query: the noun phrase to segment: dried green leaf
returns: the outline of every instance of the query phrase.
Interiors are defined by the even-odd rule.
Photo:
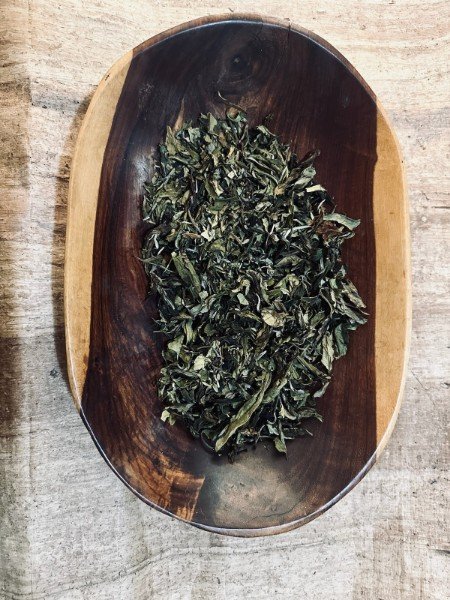
[[[198,355],[195,359],[194,363],[193,368],[194,371],[198,371],[204,368],[206,363],[206,361],[205,356],[201,355]]]
[[[336,213],[330,213],[323,216],[323,221],[333,222],[337,223],[346,227],[351,230],[355,229],[356,227],[360,225],[360,219],[352,219],[342,214]]]
[[[281,327],[284,322],[284,316],[271,309],[263,308],[261,314],[263,319],[266,324],[272,327]]]
[[[242,293],[238,293],[237,296],[238,299],[241,305],[246,306],[250,305],[249,304],[249,303],[245,297]]]
[[[274,443],[275,447],[278,452],[286,454],[287,452],[285,441],[280,438],[281,437],[276,437],[274,441]]]
[[[176,420],[170,412],[166,409],[164,409],[161,414],[161,420],[164,422],[169,422],[170,426],[171,425],[175,424]]]
[[[183,343],[184,336],[182,335],[176,338],[170,342],[168,343],[167,348],[173,352],[178,356],[181,350]]]

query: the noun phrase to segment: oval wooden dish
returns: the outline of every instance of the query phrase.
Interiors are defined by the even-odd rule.
[[[275,20],[246,15],[199,19],[154,37],[120,59],[103,78],[88,108],[78,139],[71,173],[65,272],[65,310],[68,369],[75,405],[110,468],[144,501],[162,511],[211,531],[246,537],[281,532],[304,524],[334,504],[365,475],[385,445],[396,421],[403,385],[410,326],[409,232],[402,163],[396,139],[375,96],[354,68],[329,44],[308,31]],[[273,113],[270,128],[301,155],[313,148],[322,149],[317,163],[318,179],[336,199],[339,211],[362,220],[356,236],[346,244],[344,258],[370,314],[368,323],[353,334],[348,355],[335,364],[331,387],[319,405],[325,421],[314,426],[314,437],[296,440],[288,444],[288,460],[262,445],[238,457],[234,464],[209,454],[180,426],[169,426],[160,420],[161,406],[156,393],[163,341],[154,331],[155,306],[148,301],[148,286],[140,258],[143,234],[141,208],[144,182],[149,179],[158,143],[162,140],[167,124],[173,127],[206,111],[222,115],[226,108],[216,92],[247,109],[251,125],[260,123],[267,114]]]

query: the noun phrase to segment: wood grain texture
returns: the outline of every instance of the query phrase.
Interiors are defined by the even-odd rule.
[[[65,334],[67,346],[68,368],[69,379],[76,407],[80,411],[80,403],[89,355],[90,329],[84,325],[90,321],[91,310],[92,266],[94,234],[97,204],[100,182],[102,162],[118,99],[122,90],[132,56],[129,52],[117,62],[101,81],[91,101],[79,134],[74,156],[68,197],[77,198],[77,203],[68,203],[68,222],[72,225],[66,229],[66,254],[64,299],[65,309]]]
[[[400,409],[400,401],[404,388],[409,351],[411,327],[410,239],[409,230],[409,207],[406,201],[406,186],[404,170],[400,158],[400,149],[394,132],[389,125],[383,109],[380,105],[377,117],[377,160],[375,165],[373,182],[374,192],[373,213],[375,237],[377,241],[376,250],[376,301],[375,312],[376,316],[375,341],[376,421],[377,457],[380,455],[391,435]]]
[[[339,48],[365,77],[389,113],[403,149],[411,206],[413,297],[413,334],[405,397],[392,438],[379,462],[353,491],[319,519],[298,530],[277,537],[248,540],[218,536],[192,528],[148,508],[126,489],[92,447],[92,440],[74,409],[65,375],[62,294],[68,176],[80,123],[99,80],[118,57],[150,36],[193,17],[224,12],[224,7],[208,0],[199,5],[187,0],[99,0],[94,3],[6,0],[0,4],[0,212],[1,325],[0,428],[0,598],[70,600],[168,600],[292,598],[349,600],[445,599],[448,587],[448,536],[446,528],[448,501],[448,458],[447,420],[449,369],[448,229],[450,225],[448,161],[449,87],[448,2],[409,0],[307,0],[293,4],[278,0],[229,2],[232,10],[258,11],[287,18],[317,32]]]
[[[242,14],[187,23],[142,44],[109,71],[107,82],[96,93],[84,121],[72,168],[66,253],[66,340],[71,381],[76,404],[81,405],[83,419],[108,463],[139,497],[164,511],[208,529],[235,535],[257,535],[284,531],[309,521],[332,505],[368,471],[397,407],[404,372],[406,343],[409,329],[409,253],[406,216],[407,208],[399,149],[370,89],[349,63],[323,40],[306,31],[280,21]],[[318,163],[318,178],[336,198],[340,210],[362,220],[357,236],[348,246],[343,257],[371,315],[367,325],[352,336],[350,351],[335,367],[331,388],[320,403],[325,424],[314,428],[315,437],[291,442],[287,461],[262,446],[231,463],[211,456],[179,426],[169,427],[160,421],[161,405],[156,392],[164,340],[155,332],[152,320],[158,311],[147,297],[148,284],[139,258],[144,230],[141,218],[143,185],[151,176],[156,149],[167,127],[209,111],[220,115],[226,110],[216,91],[247,109],[250,123],[259,124],[267,113],[273,114],[271,128],[301,156],[314,147],[323,150]],[[80,272],[92,272],[92,286],[80,287]],[[86,194],[86,182],[92,179],[92,194]],[[395,314],[391,312],[391,297],[397,298]],[[93,221],[97,196],[95,235]]]

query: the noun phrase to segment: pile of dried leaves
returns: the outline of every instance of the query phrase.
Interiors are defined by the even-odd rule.
[[[359,222],[336,212],[327,191],[314,181],[314,153],[301,161],[263,125],[250,130],[245,113],[231,108],[223,120],[209,114],[200,116],[197,126],[186,122],[176,134],[169,127],[165,141],[160,146],[160,160],[153,179],[146,187],[143,209],[144,221],[151,226],[143,246],[143,260],[152,288],[159,295],[159,328],[169,338],[159,383],[159,393],[165,407],[161,417],[172,424],[179,418],[208,449],[231,456],[259,440],[272,439],[278,451],[286,452],[286,441],[308,433],[304,421],[309,418],[321,418],[316,409],[316,398],[323,395],[329,383],[334,360],[346,354],[349,332],[365,322],[364,306],[341,261],[341,244],[352,235]]]

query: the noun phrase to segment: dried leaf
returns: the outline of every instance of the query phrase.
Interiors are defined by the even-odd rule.
[[[355,229],[356,227],[360,225],[360,219],[352,219],[342,214],[336,213],[330,213],[323,216],[323,221],[331,221],[337,223],[346,227],[351,230]]]

